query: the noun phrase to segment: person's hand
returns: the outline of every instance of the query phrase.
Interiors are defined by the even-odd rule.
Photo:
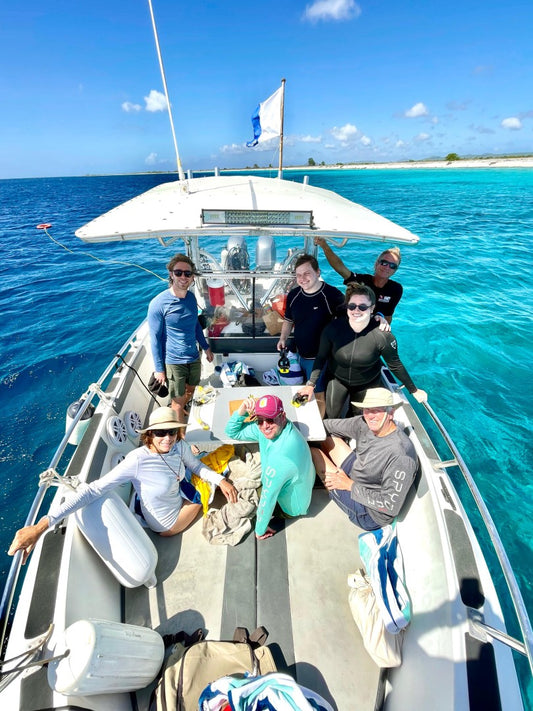
[[[238,409],[238,414],[242,416],[246,414],[255,414],[255,403],[256,401],[253,397],[249,397],[242,401]]]
[[[35,546],[40,537],[47,529],[49,525],[48,517],[43,517],[37,524],[25,527],[17,531],[13,540],[8,550],[8,554],[12,556],[20,550],[23,550],[23,556],[22,563],[24,564]]]
[[[326,472],[324,481],[325,485],[328,490],[345,490],[350,491],[352,487],[353,482],[342,469],[338,468],[333,471]]]
[[[256,539],[258,540],[262,540],[266,539],[275,535],[276,531],[270,527],[268,527],[266,531],[263,535],[260,536],[256,534]]]
[[[286,341],[280,338],[280,339],[277,344],[277,350],[280,351],[284,348],[286,347]]]
[[[228,480],[224,479],[220,482],[219,487],[229,503],[237,503],[238,493],[233,485]]]
[[[205,350],[205,354],[208,362],[211,363],[214,359],[214,355],[211,349],[212,348],[209,348]]]
[[[424,403],[428,401],[428,396],[426,391],[419,389],[417,389],[414,393],[412,393],[413,397],[420,403]]]
[[[323,249],[326,243],[325,239],[320,237],[315,237],[314,240],[314,245],[319,246]]]
[[[166,373],[164,372],[154,372],[154,377],[159,383],[164,384],[165,384],[166,380]]]
[[[379,330],[385,332],[389,332],[391,331],[391,327],[388,321],[382,316],[378,314],[375,315],[375,320],[378,321],[379,325]]]
[[[311,385],[304,385],[303,387],[298,390],[296,394],[300,396],[306,396],[310,402],[313,398],[314,392],[314,387]]]

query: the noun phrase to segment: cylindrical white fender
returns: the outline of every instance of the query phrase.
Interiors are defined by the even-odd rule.
[[[54,656],[59,656],[68,650],[68,654],[62,660],[51,662],[48,666],[48,682],[51,688],[60,693],[67,695],[89,696],[97,694],[127,692],[143,688],[155,678],[162,664],[165,649],[163,639],[156,631],[143,627],[102,620],[79,620],[68,627],[58,641],[53,650]]]
[[[82,438],[90,423],[91,417],[93,416],[95,409],[94,405],[91,403],[87,408],[81,418],[76,425],[69,438],[68,442],[73,445],[77,446],[81,441]],[[69,429],[77,413],[85,401],[81,399],[70,404],[67,409],[66,420],[66,432]]]
[[[126,587],[133,588],[144,584],[148,587],[154,587],[156,583],[155,570],[158,558],[156,548],[134,515],[116,492],[101,497],[74,513],[75,518],[80,531],[120,583]]]

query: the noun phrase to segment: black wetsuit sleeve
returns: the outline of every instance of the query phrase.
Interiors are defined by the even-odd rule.
[[[384,332],[377,330],[374,332],[381,342],[380,349],[380,353],[392,372],[400,382],[406,386],[407,390],[411,393],[415,392],[417,388],[405,368],[398,355],[397,345],[397,341],[392,332]]]

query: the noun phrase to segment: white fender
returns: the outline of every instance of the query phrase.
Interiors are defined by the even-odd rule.
[[[148,587],[154,587],[156,583],[155,570],[158,558],[156,548],[134,515],[115,491],[105,496],[101,497],[74,513],[75,519],[81,532],[119,582],[126,587],[133,588],[144,584]]]
[[[48,682],[51,688],[60,693],[70,695],[88,696],[98,694],[128,692],[143,688],[155,678],[162,664],[165,649],[162,637],[154,630],[138,626],[108,621],[91,619],[78,621],[69,626],[62,634],[53,650],[54,656],[59,656],[68,650],[68,655],[60,660],[52,662],[48,665]]]

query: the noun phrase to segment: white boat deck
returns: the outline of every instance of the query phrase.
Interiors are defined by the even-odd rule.
[[[159,582],[155,589],[137,588],[126,591],[126,621],[154,628],[163,635],[184,630],[189,633],[202,626],[210,639],[231,639],[236,626],[245,626],[251,631],[261,624],[269,631],[268,642],[280,670],[288,670],[299,683],[321,693],[338,711],[370,711],[374,708],[380,671],[365,651],[348,603],[347,576],[359,567],[357,536],[359,531],[330,499],[323,488],[314,489],[309,515],[285,522],[285,528],[269,539],[257,542],[253,531],[239,545],[232,547],[210,545],[202,534],[202,524],[199,520],[181,536],[171,539],[151,536],[160,554],[156,572]],[[141,710],[149,692],[140,693]]]

